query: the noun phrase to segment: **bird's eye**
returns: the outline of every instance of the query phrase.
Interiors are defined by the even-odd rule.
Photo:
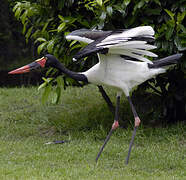
[[[38,58],[40,59],[34,60],[37,62],[41,60],[43,58]]]
[[[40,58],[34,61],[37,62],[38,62],[43,59],[47,60],[49,58],[45,57],[41,57],[43,58]]]

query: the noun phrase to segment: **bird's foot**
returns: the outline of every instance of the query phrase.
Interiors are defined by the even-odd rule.
[[[112,126],[113,131],[114,130],[118,128],[119,126],[119,122],[116,120],[115,120]]]
[[[137,117],[139,116],[135,117],[135,127],[138,127],[139,126],[141,121],[139,117]]]

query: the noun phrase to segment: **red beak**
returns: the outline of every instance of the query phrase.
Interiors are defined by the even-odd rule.
[[[26,73],[39,68],[44,68],[46,63],[46,58],[43,57],[43,58],[37,60],[29,64],[15,70],[9,72],[8,74],[19,74]]]

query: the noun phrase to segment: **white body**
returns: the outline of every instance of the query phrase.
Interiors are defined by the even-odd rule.
[[[87,75],[88,81],[94,84],[101,85],[107,85],[115,87],[121,90],[125,93],[126,96],[128,96],[131,89],[136,86],[140,84],[158,74],[166,72],[164,68],[152,69],[148,68],[147,62],[138,62],[134,61],[126,60],[117,55],[110,54],[106,55],[98,54],[100,61],[94,66],[87,71],[81,74]]]
[[[129,93],[132,88],[140,84],[158,74],[166,72],[164,68],[149,68],[147,64],[153,64],[153,62],[148,59],[147,56],[153,57],[157,57],[157,55],[149,51],[149,50],[157,48],[151,44],[147,44],[146,38],[154,39],[153,34],[154,36],[154,31],[152,27],[148,26],[143,26],[130,29],[117,34],[112,34],[106,37],[94,44],[94,40],[89,37],[87,39],[87,32],[81,36],[76,35],[73,33],[65,38],[72,40],[77,40],[85,42],[90,44],[81,51],[80,50],[80,54],[86,53],[92,50],[102,49],[104,48],[109,50],[106,55],[98,53],[99,63],[94,66],[87,71],[82,73],[87,77],[88,81],[94,84],[101,85],[107,85],[115,87],[124,92],[126,96],[129,96]],[[131,58],[131,60],[124,59],[121,55],[127,56]],[[93,30],[88,32],[93,35]],[[134,62],[133,59],[139,60]]]

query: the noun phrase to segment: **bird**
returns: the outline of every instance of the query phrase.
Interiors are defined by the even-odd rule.
[[[106,31],[98,30],[80,29],[73,31],[66,36],[66,40],[72,40],[81,41],[87,43],[85,47],[81,49],[73,56],[73,60],[75,61],[97,53],[99,62],[85,72],[75,72],[68,69],[55,57],[51,54],[47,54],[33,62],[15,70],[9,72],[9,74],[15,74],[26,73],[38,68],[52,67],[57,69],[61,72],[74,79],[80,81],[87,83],[92,83],[96,85],[107,85],[117,89],[116,102],[114,121],[110,130],[103,144],[100,149],[96,158],[96,162],[97,162],[103,150],[110,138],[112,134],[119,126],[119,111],[121,94],[124,94],[127,98],[134,117],[134,127],[127,156],[124,163],[128,164],[137,129],[139,126],[141,121],[134,106],[130,96],[130,93],[134,87],[159,74],[166,72],[167,68],[171,65],[177,64],[182,56],[182,54],[178,53],[167,57],[152,61],[148,57],[157,58],[158,56],[150,50],[156,49],[156,46],[151,44],[155,41],[154,34],[155,34],[154,29],[150,26],[139,26],[130,29],[110,30]]]

